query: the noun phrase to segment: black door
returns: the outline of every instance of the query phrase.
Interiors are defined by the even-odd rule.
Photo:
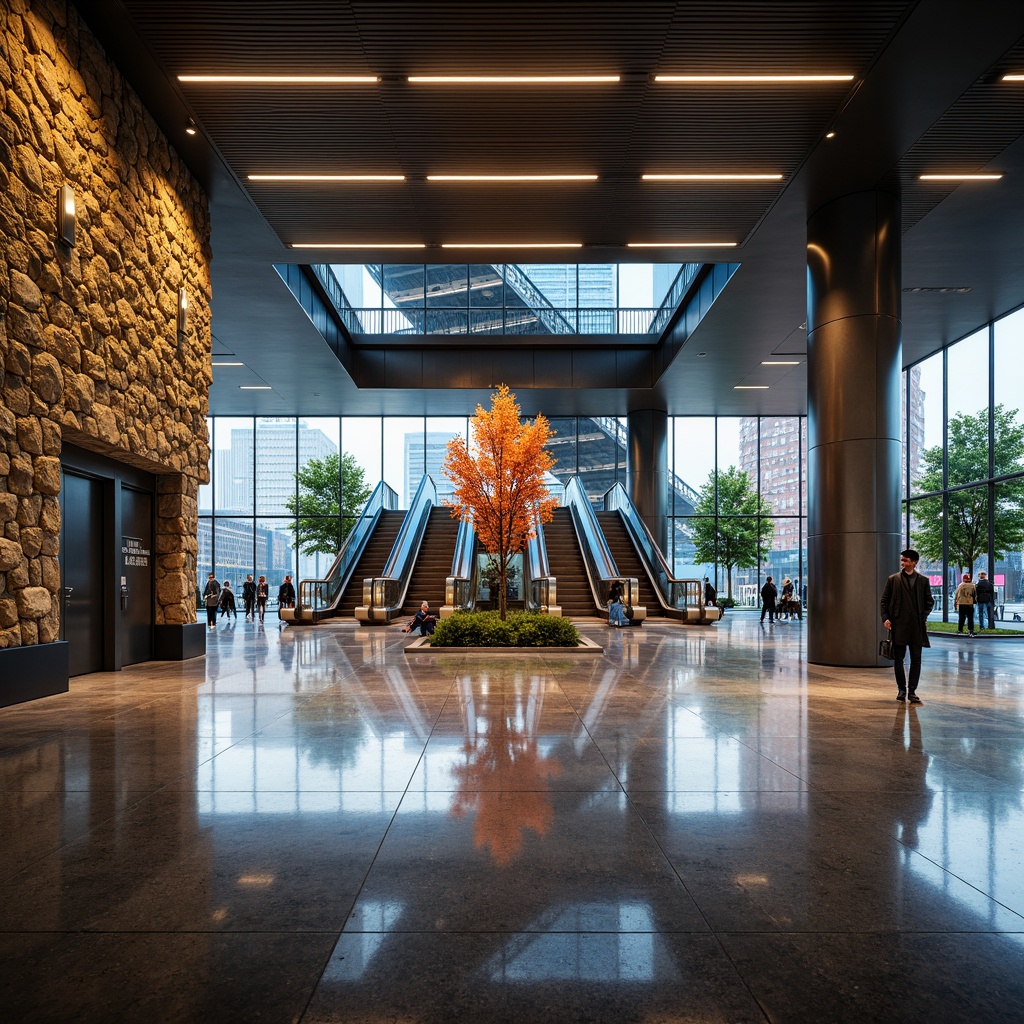
[[[102,481],[66,473],[63,480],[61,564],[65,599],[62,611],[63,635],[68,644],[70,676],[104,670],[104,615],[105,599],[103,578],[104,498]]]
[[[123,665],[129,665],[152,659],[153,609],[152,524],[152,495],[126,487],[122,489],[121,588],[120,598],[122,634],[121,652]]]

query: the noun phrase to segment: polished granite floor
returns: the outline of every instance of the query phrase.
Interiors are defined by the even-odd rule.
[[[766,625],[734,613],[712,628],[661,625],[613,632],[594,620],[581,628],[606,646],[603,656],[407,655],[399,628],[359,629],[345,623],[300,630],[221,623],[205,658],[77,678],[69,694],[0,711],[0,1015],[6,1021],[557,1022],[1024,1021],[1024,690],[1020,642],[943,639],[925,653],[921,708],[897,704],[890,672],[809,666],[804,659],[806,622]]]

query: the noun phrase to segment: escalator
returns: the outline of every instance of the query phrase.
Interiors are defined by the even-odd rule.
[[[450,508],[444,507],[434,507],[430,512],[426,529],[410,579],[401,613],[411,616],[418,610],[422,601],[427,601],[435,614],[445,603],[446,580],[451,573],[460,520],[451,518]],[[382,559],[374,573],[379,571],[379,566],[383,564]]]
[[[406,512],[399,510],[384,510],[377,525],[367,543],[348,584],[341,596],[335,614],[341,618],[350,619],[354,616],[355,609],[362,601],[364,579],[378,575],[388,558],[406,516]]]
[[[595,514],[619,572],[627,577],[635,577],[638,581],[640,597],[639,602],[646,607],[648,618],[665,616],[665,612],[649,577],[643,562],[618,511],[600,511]]]
[[[552,520],[543,527],[550,573],[556,578],[558,601],[564,617],[594,616],[603,613],[597,606],[588,579],[587,573],[569,508],[561,507],[554,510]]]

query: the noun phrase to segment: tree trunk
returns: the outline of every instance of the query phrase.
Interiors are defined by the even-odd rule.
[[[727,596],[730,601],[733,597],[732,586],[732,565],[726,565],[727,573]]]
[[[507,570],[508,558],[507,554],[503,553],[499,555],[499,606],[500,618],[503,622],[506,618],[507,598]]]

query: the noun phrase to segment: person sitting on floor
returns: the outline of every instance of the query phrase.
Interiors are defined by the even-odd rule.
[[[418,628],[423,636],[428,636],[433,633],[438,619],[429,610],[429,605],[427,601],[423,601],[419,610],[405,627],[403,627],[403,632],[415,632]]]
[[[622,602],[624,589],[623,585],[621,581],[615,580],[612,585],[609,594],[609,625],[613,627],[623,627],[628,624],[624,606]]]

